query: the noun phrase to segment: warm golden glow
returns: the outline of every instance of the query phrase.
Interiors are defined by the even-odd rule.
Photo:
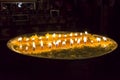
[[[86,30],[85,32],[86,36],[88,33]]]
[[[10,48],[15,51],[19,53],[28,54],[40,54],[46,52],[50,52],[54,50],[59,51],[64,49],[68,50],[66,49],[70,49],[79,48],[80,49],[84,47],[85,46],[90,47],[88,48],[92,48],[99,47],[105,49],[109,47],[110,45],[114,45],[115,44],[113,40],[109,38],[102,36],[91,34],[86,31],[83,33],[76,32],[74,33],[75,32],[65,33],[48,33],[43,35],[35,34],[34,34],[30,36],[23,36],[17,37],[9,41],[8,44],[9,48]]]
[[[99,42],[101,41],[101,38],[100,39],[99,37],[95,39]]]
[[[18,40],[19,42],[22,41],[22,37],[19,37]]]
[[[103,40],[106,41],[108,39],[105,37],[103,37]]]

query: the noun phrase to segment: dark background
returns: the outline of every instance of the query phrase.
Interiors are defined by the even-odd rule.
[[[8,49],[6,45],[8,40],[19,35],[23,34],[36,32],[53,31],[83,31],[87,30],[88,32],[93,33],[104,35],[109,37],[113,39],[119,44],[120,39],[119,38],[119,28],[120,24],[119,20],[120,16],[120,1],[118,0],[37,0],[33,1],[29,0],[24,0],[20,2],[26,2],[31,4],[23,4],[22,8],[18,8],[16,4],[14,3],[18,3],[18,1],[12,0],[9,1],[5,0],[1,0],[0,3],[1,7],[0,8],[0,80],[30,80],[28,79],[37,80],[35,79],[44,80],[48,79],[53,80],[51,79],[60,80],[65,80],[69,79],[76,80],[76,79],[81,80],[120,80],[120,60],[119,47],[114,51],[109,54],[99,57],[91,59],[83,60],[75,60],[71,61],[67,60],[56,60],[37,58],[21,55],[14,52]],[[35,3],[35,7],[31,6]],[[11,2],[9,3],[5,4],[7,3],[5,2]],[[3,8],[5,7],[6,9]]]

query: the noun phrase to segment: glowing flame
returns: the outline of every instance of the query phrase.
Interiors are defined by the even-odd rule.
[[[22,41],[22,37],[20,37],[19,36],[18,41]]]

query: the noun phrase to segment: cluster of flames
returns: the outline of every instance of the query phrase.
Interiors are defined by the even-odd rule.
[[[40,35],[35,34],[29,37],[27,36],[21,36],[16,38],[11,41],[11,45],[14,50],[20,53],[32,54],[36,54],[44,52],[49,52],[53,50],[57,50],[68,49],[72,48],[71,49],[76,47],[80,48],[84,46],[93,47],[102,46],[100,47],[106,48],[110,43],[111,45],[111,41],[110,39],[103,36],[94,35],[90,34],[86,31],[83,33],[77,33],[79,32],[73,33],[75,32],[67,33],[62,33],[60,34],[56,33],[50,34],[52,33],[48,33],[42,36]]]

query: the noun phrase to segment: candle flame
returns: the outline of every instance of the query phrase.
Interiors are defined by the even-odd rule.
[[[56,43],[54,40],[53,42],[54,46]]]
[[[66,45],[66,42],[64,41],[63,40],[62,45]]]
[[[32,38],[33,42],[35,39],[36,38]]]
[[[67,35],[64,35],[64,37],[67,37]]]
[[[52,36],[53,36],[54,39],[56,36],[55,32]]]
[[[79,39],[75,38],[75,42],[76,41]]]
[[[22,37],[20,37],[19,36],[18,41],[22,41]]]
[[[46,36],[47,40],[49,37],[50,36]]]
[[[85,32],[86,36],[88,33],[86,30]]]
[[[26,52],[27,51],[29,47],[27,45],[25,48]]]
[[[108,39],[105,37],[103,37],[103,40],[106,41]]]
[[[40,46],[43,47],[43,41],[40,41]]]
[[[60,33],[58,37],[61,38],[61,34]]]
[[[73,35],[73,33],[70,33],[71,38]]]
[[[56,41],[55,46],[59,46],[59,41]]]
[[[36,48],[36,45],[34,41],[32,44],[33,48]]]
[[[49,42],[48,45],[49,49],[50,48],[52,47],[52,43]]]
[[[70,40],[70,44],[73,44],[74,42],[71,38]]]
[[[83,33],[80,33],[81,37]]]
[[[101,40],[101,38],[96,38],[96,39],[99,43]]]
[[[39,37],[40,41],[42,38],[43,37]]]
[[[20,47],[21,50],[22,48],[22,44],[21,43],[19,47]]]
[[[77,42],[79,44],[81,39],[78,39]]]
[[[83,39],[86,44],[87,41],[87,37],[84,37]]]
[[[49,33],[48,33],[45,35],[47,40],[49,37]]]
[[[26,41],[29,41],[29,38],[26,38]]]
[[[75,33],[75,36],[78,36],[78,33]]]
[[[93,40],[90,42],[93,43]]]

